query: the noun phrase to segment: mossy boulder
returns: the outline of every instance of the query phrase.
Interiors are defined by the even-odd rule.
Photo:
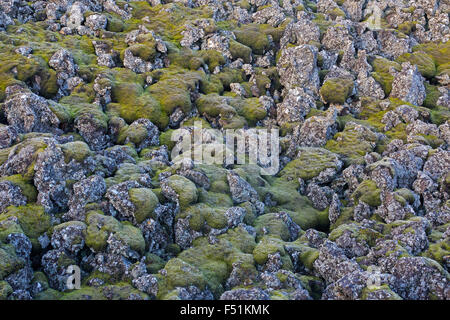
[[[372,207],[378,207],[381,203],[380,194],[382,190],[378,189],[374,181],[370,180],[365,180],[359,184],[355,191],[354,191],[352,196],[356,204],[360,201],[362,201]]]
[[[185,208],[191,204],[197,202],[198,196],[198,191],[194,183],[188,179],[182,176],[178,175],[173,175],[167,179],[167,183],[169,187],[170,187],[178,194],[179,198],[180,207]]]
[[[401,65],[395,61],[391,61],[385,58],[377,56],[371,63],[373,70],[372,75],[375,80],[380,83],[386,96],[390,96],[389,95],[392,89],[392,84],[394,77],[390,71],[390,67],[397,71],[401,71]]]
[[[8,282],[4,281],[0,281],[0,300],[6,300],[7,298],[13,291],[12,287],[10,286]]]
[[[83,163],[85,159],[89,156],[93,154],[88,145],[85,143],[81,141],[73,141],[75,142],[71,142],[61,145],[61,148],[64,154],[65,162],[68,163],[72,160],[77,161],[75,162]]]
[[[199,54],[208,66],[210,71],[214,71],[216,68],[225,64],[226,60],[222,53],[216,50],[201,50]]]
[[[59,300],[123,300],[130,299],[133,295],[134,297],[139,296],[143,300],[147,300],[149,299],[148,295],[132,287],[131,284],[125,283],[118,283],[111,285],[106,285],[99,287],[94,287],[82,286],[81,289],[69,292],[62,295]]]
[[[233,40],[230,40],[230,45],[229,49],[232,55],[233,59],[237,59],[239,58],[243,59],[245,63],[250,63],[251,59],[252,49],[245,45]]]
[[[442,265],[445,265],[446,261],[446,260],[450,254],[450,243],[447,238],[440,241],[439,242],[430,244],[427,250],[422,253],[422,256],[424,256],[432,259],[438,262]]]
[[[301,178],[304,180],[309,180],[319,175],[324,170],[328,168],[333,168],[337,170],[341,167],[341,163],[337,155],[323,148],[305,147],[300,147],[298,150],[298,157],[290,162],[280,171],[279,176],[284,177],[290,177],[296,179]]]
[[[326,149],[336,153],[342,155],[346,163],[363,163],[364,161],[363,157],[368,153],[374,150],[377,144],[378,138],[377,134],[367,127],[361,125],[351,121],[346,123],[344,130],[338,133],[330,140],[328,140],[325,146]]]
[[[20,227],[23,231],[28,237],[33,244],[33,248],[37,249],[41,248],[38,238],[45,233],[51,228],[52,224],[52,219],[50,215],[45,212],[43,207],[38,205],[32,204],[28,204],[28,205],[16,207],[8,207],[6,212],[0,215],[0,221],[4,221],[10,217],[14,217],[18,220]]]
[[[0,244],[0,280],[2,280],[10,274],[17,271],[25,265],[25,261],[21,258],[17,256],[15,250],[14,246],[8,244],[6,245]]]
[[[364,300],[368,300],[378,296],[381,294],[385,297],[386,300],[404,300],[396,293],[386,284],[383,285],[379,286],[374,286],[366,287],[362,290],[361,295],[361,299]],[[376,293],[379,292],[381,293]]]
[[[436,43],[432,42],[420,44],[414,47],[413,48],[413,52],[423,52],[431,56],[435,62],[436,66],[444,65],[450,63],[450,44],[447,40],[447,42],[442,42]]]
[[[346,100],[353,92],[354,84],[352,80],[346,79],[334,78],[330,78],[325,81],[320,90],[320,94],[322,99],[325,103],[344,104]]]
[[[256,218],[254,224],[257,235],[259,238],[267,234],[273,237],[279,238],[285,241],[290,241],[290,233],[288,227],[284,221],[276,216],[275,213],[267,213]]]
[[[328,240],[335,241],[341,237],[345,234],[354,239],[361,245],[368,246],[366,247],[371,247],[375,245],[377,239],[383,238],[383,234],[380,233],[370,228],[361,227],[355,223],[351,223],[347,224],[343,224],[332,230],[329,235]]]
[[[426,97],[423,103],[423,106],[431,109],[435,109],[437,106],[438,99],[440,98],[441,94],[438,89],[438,87],[425,82]]]
[[[36,188],[33,184],[32,181],[30,181],[19,174],[15,174],[17,175],[13,175],[0,178],[0,181],[8,181],[10,182],[21,189],[22,194],[27,198],[27,202],[30,203],[36,202],[37,196],[38,193]]]
[[[153,193],[151,189],[145,188],[133,188],[128,191],[130,199],[136,208],[135,213],[134,213],[137,223],[142,223],[145,219],[150,218],[156,219],[157,217],[154,211],[158,204],[159,204],[158,197]]]
[[[266,263],[268,259],[269,254],[279,253],[282,259],[283,264],[283,268],[288,270],[292,270],[293,266],[289,256],[286,252],[284,247],[284,243],[282,240],[268,236],[264,236],[259,242],[253,251],[253,256],[256,263],[262,265]]]
[[[236,40],[244,45],[251,48],[254,53],[260,55],[264,54],[264,53],[269,47],[269,41],[267,35],[259,29],[258,25],[246,25],[242,27],[233,31],[236,37]]]
[[[102,251],[106,248],[108,239],[111,233],[118,239],[121,240],[132,249],[138,252],[143,253],[145,249],[145,241],[140,230],[127,222],[120,222],[111,216],[106,216],[98,211],[89,211],[86,216],[86,221],[87,226],[86,233],[86,237],[85,241],[87,246],[96,252]]]
[[[178,258],[173,258],[168,261],[164,268],[167,274],[165,278],[165,286],[170,290],[177,287],[187,287],[193,285],[202,290],[204,290],[206,286],[207,282],[204,276],[200,270],[194,266]]]
[[[168,116],[162,109],[161,105],[157,99],[147,92],[144,92],[145,79],[143,75],[136,75],[130,70],[121,68],[113,71],[108,75],[108,79],[110,79],[112,88],[111,93],[112,103],[108,104],[107,109],[107,113],[111,116],[118,116],[122,118],[129,124],[140,118],[147,118],[161,129],[164,129],[167,125],[169,121]]]
[[[434,77],[436,73],[436,68],[435,63],[432,57],[424,52],[417,51],[412,53],[406,53],[397,58],[396,61],[401,64],[405,62],[409,62],[413,65],[417,65],[419,72],[425,77],[430,79]]]
[[[157,296],[162,295],[177,286],[185,286],[194,285],[202,289],[207,288],[212,291],[215,297],[219,297],[223,293],[225,283],[229,276],[234,264],[239,266],[239,272],[243,274],[244,278],[250,278],[254,279],[257,273],[254,263],[253,257],[251,253],[255,247],[254,238],[249,235],[243,228],[237,228],[226,231],[228,232],[219,236],[218,240],[215,244],[210,244],[205,236],[195,240],[192,247],[180,253],[177,258],[169,260],[164,269],[168,271],[166,279],[160,282],[160,291]]]
[[[178,215],[176,219],[190,217],[189,221],[189,225],[191,229],[196,231],[200,231],[207,225],[212,228],[219,229],[225,228],[227,225],[227,220],[225,215],[226,209],[221,207],[217,208],[212,207],[203,203],[199,203],[188,207],[184,210]]]
[[[266,108],[265,107],[261,105],[258,98],[248,98],[250,99],[245,99],[243,103],[244,105],[242,108],[242,112],[237,111],[241,115],[247,120],[250,125],[255,126],[256,122],[265,118],[267,114]]]

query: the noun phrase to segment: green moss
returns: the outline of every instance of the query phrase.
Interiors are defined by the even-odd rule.
[[[275,28],[269,24],[262,24],[260,25],[261,31],[263,31],[266,35],[270,35],[271,36],[273,41],[278,44],[280,40],[283,35],[287,25],[292,21],[291,18],[287,17],[278,27]]]
[[[81,289],[72,291],[64,294],[59,300],[125,300],[129,298],[132,294],[140,296],[143,299],[148,299],[148,296],[144,293],[134,288],[128,283],[119,283],[112,285],[106,285],[98,288],[94,287],[82,286]]]
[[[8,148],[0,149],[0,165],[3,165],[8,159],[9,154],[12,149],[12,147]]]
[[[347,122],[343,131],[336,134],[332,140],[328,140],[325,146],[325,148],[335,153],[343,155],[347,164],[354,163],[364,163],[364,157],[367,153],[372,151],[376,145],[378,138],[376,134],[368,128],[361,128],[354,122]]]
[[[230,40],[230,45],[229,49],[232,55],[233,59],[235,59],[239,58],[243,59],[245,63],[250,63],[251,59],[252,49],[245,45],[233,40]]]
[[[237,41],[251,48],[254,53],[261,55],[269,48],[269,42],[266,34],[260,31],[258,25],[246,25],[238,29],[234,30],[234,32]]]
[[[190,92],[195,90],[196,87],[198,87],[200,82],[204,80],[203,76],[200,72],[188,71],[184,71],[177,69],[167,69],[166,73],[162,74],[158,82],[152,85],[146,89],[160,104],[163,112],[167,115],[170,115],[176,108],[180,108],[185,113],[189,113],[191,109],[192,105],[191,106]]]
[[[25,265],[25,261],[17,256],[15,252],[15,248],[11,245],[0,245],[0,280],[2,280],[8,275],[17,271]]]
[[[444,144],[445,142],[444,140],[436,136],[432,135],[426,135],[420,134],[415,136],[415,140],[423,142],[428,145],[435,149]]]
[[[361,182],[357,188],[354,192],[352,196],[356,203],[360,201],[362,201],[369,205],[373,207],[377,207],[382,204],[381,203],[380,195],[381,191],[382,190],[378,189],[374,181],[370,180],[366,180],[362,182]]]
[[[377,56],[371,63],[374,71],[372,75],[376,81],[380,83],[387,97],[389,95],[392,89],[392,83],[394,79],[393,75],[391,74],[389,68],[393,68],[398,71],[401,71],[401,66],[397,62],[391,61],[385,58],[379,57]]]
[[[174,131],[175,130],[169,129],[160,134],[160,144],[162,145],[166,145],[170,151],[174,147],[176,142],[171,140],[172,135]]]
[[[204,94],[216,93],[220,94],[224,92],[224,87],[218,75],[214,74],[210,76],[209,80],[201,82],[200,91]]]
[[[219,193],[230,194],[227,178],[227,170],[220,166],[200,164],[198,167],[200,169],[204,172],[210,181],[211,185],[209,192]]]
[[[404,200],[410,204],[412,204],[415,202],[415,198],[414,195],[411,190],[410,190],[406,188],[400,188],[402,189],[397,189],[395,192],[395,194],[401,196]]]
[[[155,58],[156,54],[156,49],[155,47],[156,43],[152,42],[154,43],[147,43],[143,44],[141,43],[132,45],[128,48],[134,56],[136,56],[144,60],[145,61],[149,61]]]
[[[233,202],[228,194],[222,193],[218,193],[210,191],[207,191],[202,188],[199,192],[199,199],[198,197],[199,202],[200,202],[204,203],[213,207],[229,207],[233,206]]]
[[[238,271],[241,277],[251,279],[255,279],[257,273],[251,253],[255,247],[254,239],[242,228],[229,229],[225,234],[223,234],[217,237],[218,241],[214,244],[210,244],[206,237],[197,238],[194,242],[192,247],[181,252],[177,258],[169,260],[164,269],[168,272],[165,278],[157,276],[159,278],[158,285],[159,287],[158,298],[167,299],[174,298],[174,292],[170,292],[176,287],[181,286],[186,287],[192,285],[199,287],[200,289],[209,288],[217,299],[223,293],[225,283],[230,274],[234,264],[238,266]]]
[[[319,14],[315,14],[315,18],[311,21],[318,25],[320,31],[321,39],[323,36],[327,31],[329,27],[333,26],[333,22],[326,19],[325,15],[321,13],[317,13]],[[315,3],[313,5],[316,9],[317,12],[317,7]]]
[[[438,262],[442,265],[446,264],[445,263],[445,259],[444,258],[449,256],[450,254],[450,243],[444,239],[444,240],[429,245],[428,249],[424,252],[421,255],[432,259]]]
[[[443,77],[445,79],[446,76],[450,76],[450,62],[448,63],[442,64],[437,67],[436,73],[436,77]]]
[[[37,196],[37,191],[32,182],[27,179],[25,179],[22,175],[18,174],[14,175],[0,178],[0,181],[8,181],[17,186],[21,189],[22,194],[27,198],[27,202],[36,202]]]
[[[436,108],[437,104],[437,102],[441,94],[438,89],[438,87],[425,82],[424,85],[425,85],[426,93],[426,97],[423,103],[423,106],[432,109]]]
[[[423,52],[430,55],[433,59],[436,65],[438,66],[450,63],[450,43],[448,42],[443,43],[443,42],[438,43],[434,43],[430,42],[431,43],[426,43],[418,45],[413,48],[413,52]]]
[[[259,242],[253,251],[253,256],[256,263],[262,265],[266,263],[268,259],[269,254],[274,254],[278,252],[281,255],[283,263],[283,268],[288,270],[292,270],[292,263],[289,257],[286,253],[284,246],[284,242],[282,240],[268,236],[264,236]]]
[[[188,179],[182,176],[178,175],[173,175],[167,179],[167,183],[169,187],[170,187],[178,194],[180,206],[182,209],[187,207],[188,205],[196,202],[198,198],[198,192],[196,187],[194,183]]]
[[[299,157],[288,163],[282,171],[278,174],[282,177],[289,177],[295,179],[301,178],[305,180],[311,179],[317,176],[324,170],[328,168],[337,168],[337,164],[338,159],[337,155],[325,149],[321,148],[300,147],[298,150]]]
[[[7,283],[9,282],[4,281],[0,281],[0,300],[6,300],[7,298],[13,291],[12,287]]]
[[[244,81],[245,77],[242,70],[240,69],[231,69],[227,67],[226,67],[219,73],[215,75],[211,76],[211,78],[217,77],[223,85],[224,89],[229,89],[231,83],[240,83]]]
[[[32,243],[34,248],[40,248],[40,245],[37,239],[51,228],[51,218],[49,214],[45,213],[43,207],[36,205],[29,204],[25,206],[13,207],[8,207],[6,212],[0,215],[0,220],[8,219],[6,218],[13,216],[17,218],[19,222],[20,226],[24,232],[29,238]]]
[[[423,52],[418,51],[413,53],[406,53],[397,58],[395,62],[401,63],[405,62],[409,62],[414,65],[417,65],[420,73],[425,77],[430,79],[434,77],[436,73],[436,68],[435,63],[430,55]]]
[[[113,103],[108,104],[107,110],[110,116],[119,116],[124,119],[128,124],[140,118],[147,118],[161,129],[164,129],[167,125],[169,121],[167,114],[163,111],[160,103],[151,95],[147,92],[144,93],[144,79],[143,75],[137,75],[127,69],[115,69],[110,76],[112,85],[112,99]]]
[[[132,143],[137,146],[139,146],[147,137],[148,139],[148,131],[145,125],[143,124],[139,124],[135,123],[129,126],[124,126],[119,130],[119,134],[117,139],[117,143],[119,144],[123,144],[131,142]]]
[[[313,265],[314,261],[318,258],[319,254],[319,250],[313,248],[309,248],[306,250],[302,251],[302,252],[299,257],[300,260],[305,267],[310,270],[313,270]]]
[[[194,266],[178,258],[174,258],[169,260],[165,266],[164,269],[167,273],[166,279],[168,288],[187,287],[191,285],[195,285],[197,287],[201,290],[204,290],[206,285],[206,280],[204,276],[200,270]]]
[[[73,141],[75,142],[70,142],[60,146],[64,154],[65,162],[68,163],[72,160],[74,160],[80,163],[83,163],[86,158],[92,154],[92,153],[89,147],[86,143],[79,141]]]
[[[284,241],[290,241],[290,233],[287,225],[281,219],[276,217],[274,213],[268,213],[263,215],[262,215],[257,218],[254,223],[255,228],[258,238],[260,238],[266,234],[274,237],[282,239]]]
[[[34,176],[34,167],[38,156],[47,146],[44,141],[45,133],[42,137],[39,133],[36,137],[35,134],[23,135],[23,141],[11,148],[4,149],[0,149],[0,161],[6,161],[9,155],[12,157],[18,154],[26,148],[27,154],[29,158],[29,163],[28,167],[18,169],[16,172],[22,174],[24,181],[31,181]],[[7,151],[3,154],[2,154],[1,150]],[[2,155],[4,157],[2,160]]]
[[[120,223],[116,219],[111,216],[106,216],[98,212],[92,211],[87,214],[86,219],[87,228],[86,237],[86,245],[90,248],[97,252],[101,251],[105,249],[107,245],[107,240],[110,233],[117,232],[120,228]]]
[[[398,26],[397,30],[406,35],[408,35],[412,32],[415,31],[416,27],[417,21],[407,21],[398,25]]]
[[[265,107],[261,105],[258,98],[248,98],[250,99],[245,99],[245,104],[243,108],[242,109],[242,117],[243,115],[250,125],[255,125],[258,120],[261,120],[265,118],[267,114]]]
[[[0,217],[0,242],[6,242],[6,239],[9,234],[16,233],[24,233],[19,223],[14,219],[7,219],[9,218],[3,219],[5,218]]]
[[[327,15],[328,13],[333,20],[334,20],[338,17],[340,17],[345,18],[346,16],[345,12],[341,9],[337,7],[335,7],[332,9],[327,10]]]
[[[109,15],[107,21],[108,21],[107,23],[106,30],[112,32],[120,32],[123,30],[124,26],[124,24],[122,20],[111,15]]]
[[[200,113],[205,113],[212,117],[216,117],[220,115],[225,117],[236,114],[236,110],[228,104],[223,97],[216,94],[209,94],[207,95],[201,95],[196,101],[197,106]]]
[[[146,267],[148,273],[156,273],[160,270],[164,268],[166,262],[160,257],[158,255],[151,253],[147,253],[145,257],[145,261]]]
[[[374,294],[378,291],[382,291],[385,293],[383,294],[388,294],[388,296],[387,300],[402,300],[402,299],[398,294],[391,290],[391,288],[386,284],[383,285],[378,287],[378,286],[372,287],[374,286],[368,287],[366,287],[362,290],[361,297],[362,300],[367,300],[369,296],[372,292]]]
[[[354,208],[352,207],[342,207],[341,209],[341,213],[340,215],[334,224],[331,225],[330,229],[333,230],[341,225],[349,223],[353,221],[354,212]]]
[[[307,8],[308,8],[313,12],[317,12],[317,4],[315,2],[306,0],[307,1],[304,1],[305,4]]]
[[[450,119],[450,110],[447,108],[443,106],[439,106],[439,104],[435,109],[431,110],[431,122],[439,126],[440,125],[444,123]]]
[[[150,217],[156,220],[156,214],[154,210],[159,203],[157,196],[149,189],[145,188],[134,188],[129,190],[129,194],[131,202],[135,205],[136,209],[135,216],[137,223],[141,223],[146,219]]]
[[[107,245],[107,240],[111,232],[118,239],[122,241],[134,250],[142,253],[145,249],[145,241],[140,230],[134,227],[130,224],[126,222],[121,223],[113,217],[104,215],[100,212],[92,211],[87,214],[86,219],[87,228],[86,231],[86,245],[93,250],[97,252],[104,250]]]
[[[38,293],[34,296],[35,301],[36,300],[58,300],[61,298],[62,294],[62,293],[56,290],[50,288],[46,290]]]
[[[382,234],[370,228],[366,228],[362,227],[355,223],[350,224],[342,224],[334,229],[332,231],[329,235],[329,240],[335,241],[346,233],[348,233],[350,237],[355,239],[358,243],[367,245],[371,247],[375,245],[377,239],[384,237]]]
[[[344,104],[346,100],[351,94],[354,86],[353,81],[347,79],[331,78],[326,80],[320,90],[320,94],[324,102],[327,103]]]
[[[226,60],[222,53],[216,50],[201,50],[199,54],[200,56],[205,62],[208,66],[210,71],[213,71],[216,67],[221,66],[225,64]]]

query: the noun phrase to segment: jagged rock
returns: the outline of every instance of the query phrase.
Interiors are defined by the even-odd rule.
[[[347,257],[342,249],[338,247],[335,243],[327,240],[319,247],[319,254],[318,258],[314,261],[313,266],[315,271],[321,275],[325,279],[327,283],[331,283],[337,281],[346,275],[356,271],[361,270],[355,260],[352,260]]]
[[[298,87],[302,87],[309,90],[314,94],[318,94],[319,82],[317,63],[318,52],[316,48],[310,45],[299,45],[301,46],[290,47],[282,49],[280,57],[277,64],[277,69],[280,76],[280,83],[287,89]]]
[[[4,211],[8,206],[19,206],[27,204],[27,198],[22,193],[21,188],[8,181],[1,181],[0,184],[0,213]]]
[[[300,132],[299,142],[301,146],[314,147],[321,147],[325,145],[327,141],[333,137],[336,132],[337,125],[336,121],[337,117],[337,113],[335,109],[331,109],[325,116],[313,116],[309,118],[305,121],[301,127]]]
[[[407,62],[402,64],[402,71],[396,74],[392,86],[392,90],[390,96],[397,98],[415,105],[422,105],[423,102],[426,96],[424,84],[423,83],[424,79],[418,71],[417,67]]]
[[[286,123],[299,122],[303,122],[305,116],[309,113],[311,109],[315,107],[315,101],[313,97],[307,93],[301,88],[294,88],[290,89],[284,98],[282,103],[277,106],[277,121],[280,126]]]
[[[11,86],[6,89],[7,99],[4,105],[4,109],[9,125],[19,133],[40,132],[58,132],[58,127],[60,122],[57,116],[53,113],[52,108],[56,103],[45,99],[19,86]]]

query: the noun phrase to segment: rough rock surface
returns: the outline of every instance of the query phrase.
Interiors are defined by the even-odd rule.
[[[0,0],[0,300],[116,299],[149,300],[243,300],[367,300],[450,300],[450,192],[449,1],[427,0],[300,0],[284,1],[262,0],[236,1],[210,0],[62,0],[42,1]],[[81,288],[72,290],[67,281],[80,270]]]

